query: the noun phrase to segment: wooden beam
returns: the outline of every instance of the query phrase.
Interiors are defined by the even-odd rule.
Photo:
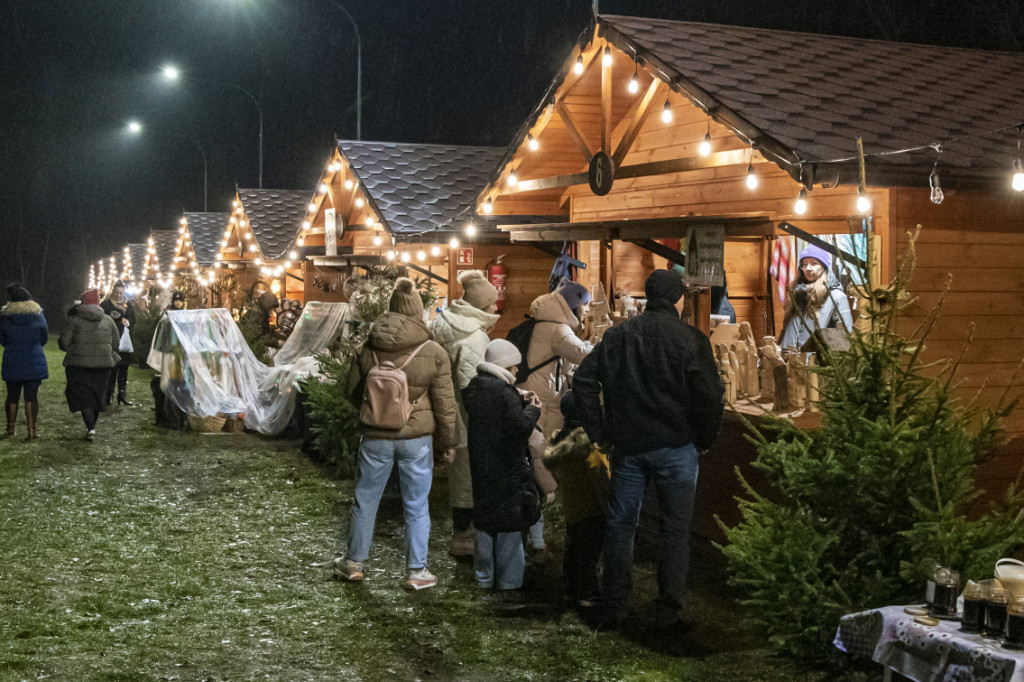
[[[651,112],[651,104],[660,85],[661,81],[655,77],[651,83],[640,102],[627,129],[623,135],[613,155],[613,159],[616,169],[621,164]]]
[[[647,238],[653,239],[685,236],[687,228],[709,225],[726,226],[726,237],[743,236],[760,236],[772,234],[774,227],[770,220],[761,213],[723,216],[684,216],[668,218],[582,222],[574,223],[543,223],[528,225],[498,225],[499,229],[508,233],[512,242],[546,241],[553,242],[567,241],[642,239]]]
[[[625,239],[624,241],[635,244],[646,250],[671,262],[679,265],[685,267],[685,255],[658,242],[648,238],[641,239]]]
[[[601,87],[601,150],[606,154],[610,154],[611,150],[612,112],[612,65],[610,62],[606,64],[602,54]],[[604,49],[599,51],[603,53],[603,50],[611,50],[606,42]]]
[[[412,269],[440,282],[447,286],[449,281],[449,280],[440,276],[425,268],[410,262],[403,264],[408,268]]]
[[[593,154],[580,132],[576,126],[567,107],[561,99],[555,103],[556,109],[563,121],[570,136],[577,145],[585,158],[588,165],[593,158]]]

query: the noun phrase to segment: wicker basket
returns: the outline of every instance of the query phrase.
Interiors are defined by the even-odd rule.
[[[245,426],[244,419],[239,417],[228,417],[223,428],[224,431],[230,433],[240,433],[245,431]]]
[[[202,417],[188,416],[189,430],[200,433],[213,433],[220,432],[223,428],[227,418],[220,415]]]

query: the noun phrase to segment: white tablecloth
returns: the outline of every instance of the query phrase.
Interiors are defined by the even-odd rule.
[[[833,644],[851,655],[869,658],[919,682],[1024,682],[1024,652],[1005,649],[995,639],[986,639],[979,635],[959,632],[960,622],[941,620],[938,626],[926,626],[913,623],[913,617],[905,613],[902,606],[890,606],[843,616]]]

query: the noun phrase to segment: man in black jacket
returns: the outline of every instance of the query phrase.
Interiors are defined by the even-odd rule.
[[[708,338],[682,320],[675,304],[683,297],[683,283],[678,273],[658,269],[646,281],[647,306],[643,314],[607,331],[602,341],[577,369],[572,389],[584,413],[585,428],[592,441],[611,446],[612,487],[604,551],[604,596],[606,608],[601,620],[614,625],[626,618],[632,583],[633,542],[646,483],[653,481],[657,490],[661,520],[656,618],[660,627],[679,623],[689,558],[689,531],[698,471],[698,451],[709,448],[721,427],[724,392]]]

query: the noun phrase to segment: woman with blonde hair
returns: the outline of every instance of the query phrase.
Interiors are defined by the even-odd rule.
[[[780,347],[800,349],[817,329],[842,328],[849,332],[853,328],[852,317],[849,301],[838,280],[831,272],[831,255],[820,247],[809,245],[801,251],[798,263],[799,273],[789,291]]]

